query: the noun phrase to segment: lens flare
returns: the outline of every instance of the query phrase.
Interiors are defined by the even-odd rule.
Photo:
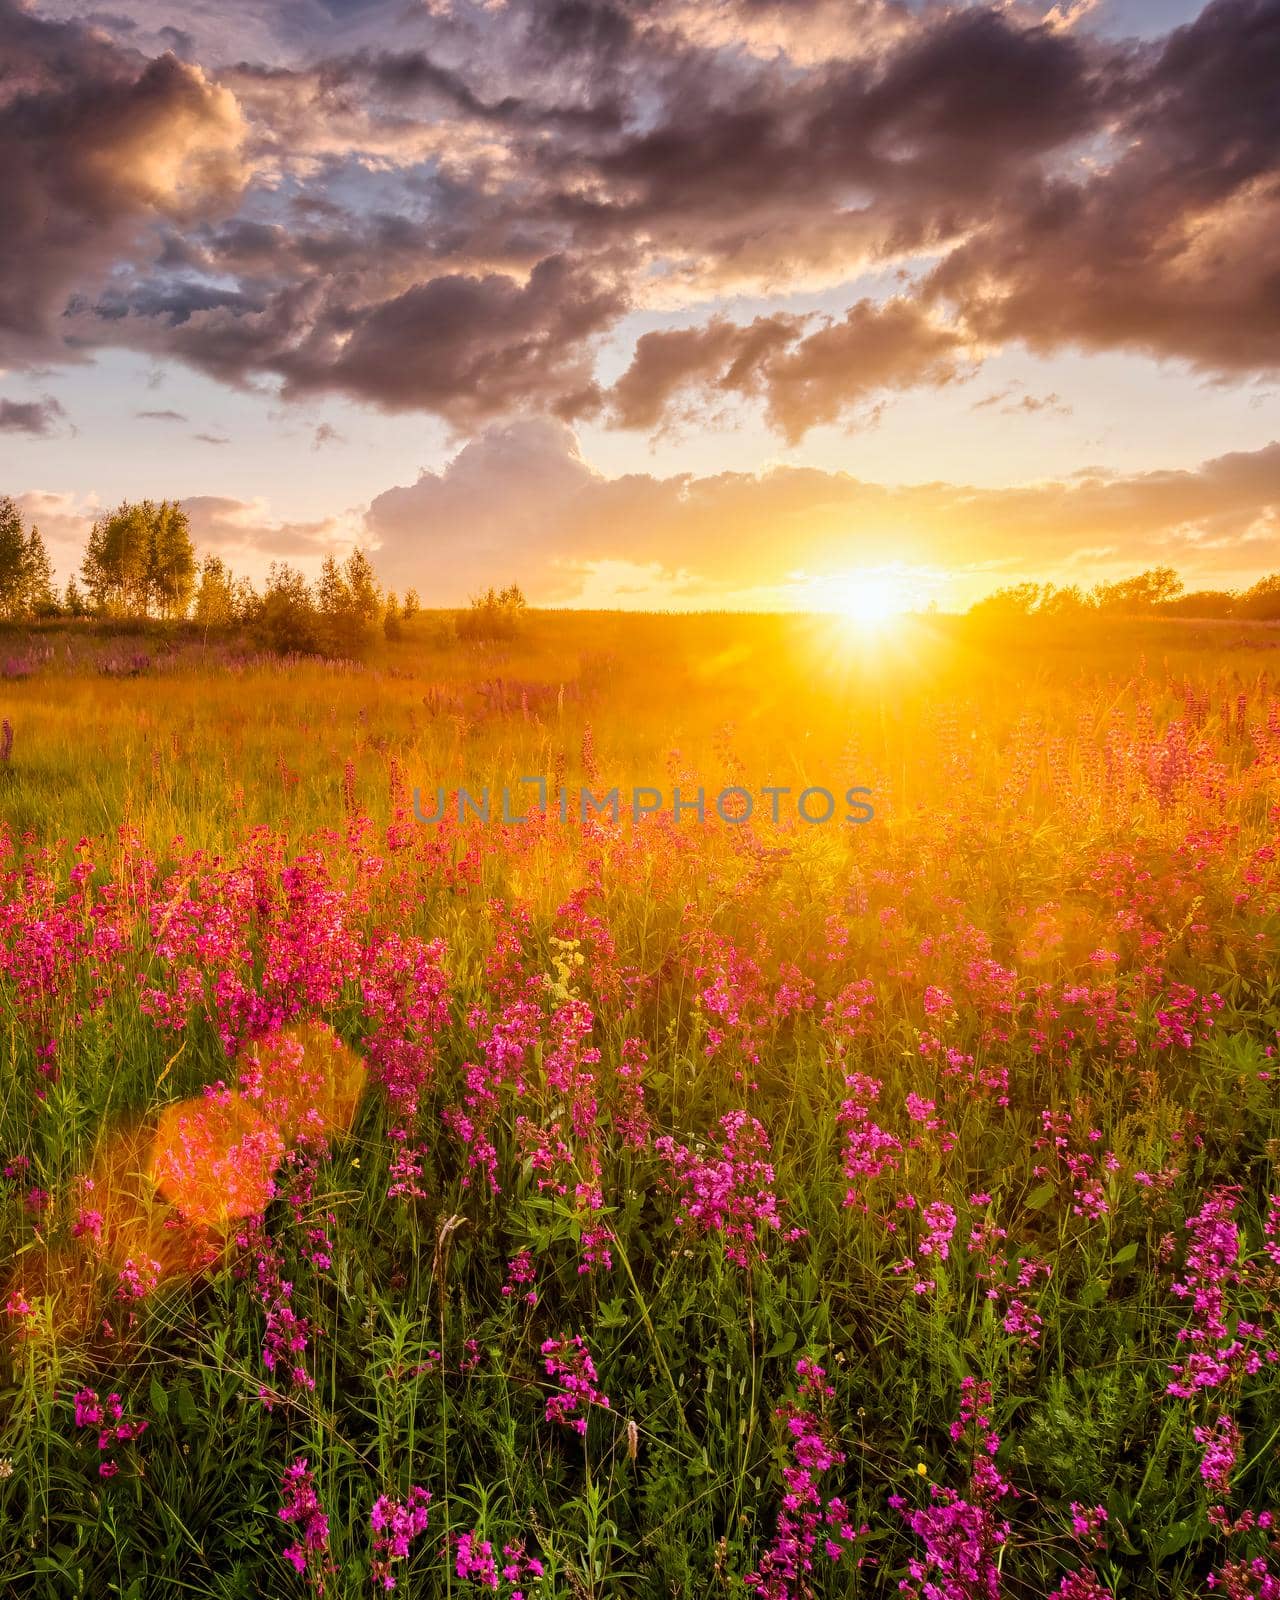
[[[283,1136],[243,1095],[226,1089],[174,1104],[162,1111],[152,1147],[151,1178],[159,1195],[172,1204],[186,1222],[217,1228],[265,1211],[273,1192],[273,1175],[287,1147]]]
[[[274,1175],[288,1151],[303,1142],[333,1139],[350,1130],[367,1075],[364,1061],[324,1023],[306,1021],[257,1040],[247,1051],[237,1089],[216,1083],[200,1095],[171,1103],[151,1118],[120,1125],[101,1144],[89,1168],[76,1179],[60,1210],[67,1220],[66,1241],[26,1254],[0,1293],[0,1310],[11,1331],[24,1338],[73,1339],[128,1316],[132,1306],[163,1284],[207,1274],[222,1260],[236,1225],[264,1213],[274,1193]]]

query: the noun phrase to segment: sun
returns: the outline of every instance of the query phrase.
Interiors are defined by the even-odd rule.
[[[879,628],[902,614],[905,606],[900,584],[883,577],[872,578],[852,579],[842,589],[838,602],[839,613],[850,621],[864,627]]]
[[[833,613],[863,631],[879,631],[893,625],[912,605],[900,575],[885,572],[863,571],[835,574],[815,585],[822,609]]]

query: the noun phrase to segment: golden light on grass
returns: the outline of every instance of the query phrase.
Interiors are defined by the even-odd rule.
[[[41,1251],[29,1251],[0,1296],[0,1304],[31,1305],[30,1313],[9,1311],[18,1334],[59,1340],[84,1336],[105,1318],[110,1322],[165,1282],[196,1277],[216,1266],[238,1224],[265,1212],[274,1194],[275,1174],[287,1151],[304,1140],[324,1140],[349,1131],[366,1078],[365,1062],[322,1022],[295,1024],[254,1043],[245,1054],[238,1090],[221,1086],[164,1107],[156,1116],[118,1126],[102,1142],[89,1168],[75,1180],[65,1207],[70,1238]]]
[[[366,1079],[365,1062],[324,1023],[304,1021],[256,1042],[247,1053],[240,1080],[242,1089],[289,1145],[304,1137],[323,1138],[349,1131]]]
[[[78,1209],[71,1228],[76,1241],[108,1271],[115,1282],[132,1261],[134,1269],[162,1280],[175,1276],[188,1276],[207,1267],[219,1254],[218,1242],[211,1240],[205,1229],[193,1229],[156,1185],[151,1171],[156,1141],[156,1124],[150,1120],[117,1131],[105,1140],[86,1178],[78,1182]]]
[[[157,1129],[154,1120],[139,1120],[116,1127],[102,1142],[89,1168],[73,1181],[66,1208],[69,1238],[29,1252],[18,1263],[0,1304],[13,1292],[32,1307],[31,1317],[19,1319],[14,1331],[54,1342],[82,1338],[105,1319],[109,1324],[126,1312],[125,1302],[143,1298],[164,1282],[191,1278],[209,1270],[220,1259],[225,1240],[207,1227],[186,1217],[159,1191],[152,1174]]]
[[[186,1222],[216,1228],[263,1213],[272,1197],[274,1173],[287,1147],[283,1136],[251,1102],[237,1092],[226,1090],[169,1105],[161,1114],[153,1145],[151,1173],[157,1192],[180,1212]]]

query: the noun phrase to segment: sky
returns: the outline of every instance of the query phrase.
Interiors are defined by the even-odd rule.
[[[259,581],[275,559],[316,572],[324,556],[366,547],[386,583],[440,606],[515,580],[537,604],[689,608],[819,606],[864,584],[911,604],[958,608],[996,587],[1029,579],[1086,585],[1167,563],[1192,587],[1239,587],[1280,566],[1280,0],[1009,0],[999,5],[906,0],[153,0],[0,0],[0,484],[40,526],[62,577],[74,570],[91,521],[123,499],[180,498],[199,546]]]

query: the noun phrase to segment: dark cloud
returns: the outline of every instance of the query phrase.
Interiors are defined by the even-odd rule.
[[[167,25],[160,28],[158,36],[168,48],[181,58],[191,58],[195,49],[195,39],[192,34],[176,27]]]
[[[999,347],[1137,349],[1227,376],[1280,369],[1280,0],[1214,0],[1193,23],[1154,40],[1119,42],[1046,5],[914,5],[886,0],[505,0],[504,5],[297,2],[275,9],[222,0],[176,28],[153,0],[130,7],[136,30],[53,22],[0,0],[0,176],[8,202],[0,246],[0,355],[10,361],[73,358],[106,344],[184,360],[227,383],[277,382],[288,396],[334,390],[388,409],[422,408],[466,429],[512,413],[600,414],[634,428],[753,403],[782,436],[872,412],[885,393],[954,381]],[[597,342],[632,308],[659,315],[666,306],[695,324],[646,333],[623,376],[604,397],[594,370]],[[846,309],[824,320],[779,310],[738,323],[715,304],[740,291],[765,299],[846,285]],[[893,291],[868,299],[858,276],[894,269]]]
[[[998,344],[1015,339],[1044,352],[1072,344],[1087,349],[1133,348],[1161,358],[1181,358],[1221,375],[1280,369],[1280,6],[1275,0],[1215,0],[1194,23],[1175,31],[1132,78],[1111,137],[1115,158],[1085,176],[1027,175],[988,222],[935,269],[928,287],[952,305],[978,337]]]
[[[1113,99],[1115,70],[1110,62],[1068,36],[1019,25],[993,10],[979,9],[922,21],[874,55],[820,63],[801,73],[789,62],[725,61],[723,52],[692,51],[655,59],[653,89],[661,109],[621,138],[565,154],[555,204],[585,237],[639,234],[705,286],[840,279],[879,257],[944,247],[986,218],[1014,174],[1039,171],[1041,163],[1094,132]],[[585,197],[568,190],[570,176],[584,167],[598,178]]]
[[[313,320],[312,334],[302,346],[279,351],[274,363],[293,393],[336,388],[387,407],[430,409],[462,426],[505,411],[536,405],[570,417],[591,406],[596,398],[589,357],[591,341],[615,320],[626,304],[620,292],[558,256],[540,261],[524,284],[503,274],[441,276],[352,316],[329,303]]]
[[[738,395],[763,397],[768,421],[794,443],[813,427],[831,422],[879,394],[923,384],[939,385],[957,377],[965,363],[964,334],[935,320],[911,301],[896,299],[880,304],[863,299],[841,319],[831,319],[805,333],[806,319],[783,315],[762,317],[741,328],[719,319],[702,328],[653,332],[640,338],[632,363],[610,393],[620,424],[630,427],[653,427],[670,413],[674,396]]]
[[[97,10],[87,13],[84,20],[90,25],[112,33],[128,34],[137,30],[136,20],[125,14]]]
[[[136,416],[142,420],[168,421],[184,423],[189,419],[184,414],[171,409],[137,411]]]
[[[923,384],[942,385],[956,378],[965,363],[964,333],[933,321],[917,304],[897,298],[879,306],[865,299],[853,306],[843,318],[815,331],[770,364],[766,378],[767,414],[776,427],[794,442],[813,426],[835,421],[846,409],[881,393]]]
[[[711,392],[751,395],[760,393],[766,363],[797,340],[805,321],[799,317],[780,315],[756,318],[750,325],[738,326],[720,317],[701,327],[654,331],[639,337],[630,366],[608,394],[619,425],[630,428],[652,429],[669,416],[676,395],[700,398]]]
[[[54,397],[46,396],[37,401],[21,402],[0,399],[0,431],[23,432],[37,436],[47,436],[55,432],[64,420],[66,414],[62,406]]]
[[[232,95],[171,55],[149,60],[115,44],[88,27],[47,23],[7,0],[0,0],[0,188],[4,196],[0,246],[0,357],[49,356],[61,345],[59,321],[70,297],[102,280],[120,256],[134,250],[147,226],[163,218],[188,217],[233,200],[240,186],[238,113]]]

